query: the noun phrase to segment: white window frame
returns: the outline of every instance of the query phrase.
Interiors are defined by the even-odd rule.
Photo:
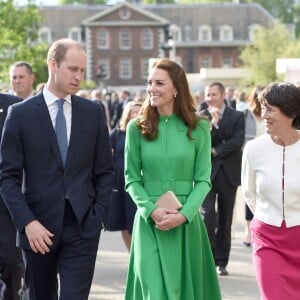
[[[257,30],[261,29],[262,27],[261,25],[257,24],[253,24],[249,26],[249,39],[252,43],[253,42],[254,36]]]
[[[233,39],[233,28],[231,26],[227,25],[222,25],[221,27],[220,25],[219,39],[222,41],[232,41]]]
[[[125,50],[130,50],[132,47],[132,35],[130,30],[126,29],[122,29],[119,33],[119,45],[120,49]]]
[[[211,26],[207,25],[201,25],[199,28],[199,30],[198,37],[200,41],[211,41],[212,39],[212,31]]]
[[[222,68],[232,68],[233,64],[233,60],[231,56],[229,55],[223,55],[222,58]],[[228,60],[228,62],[225,61]]]
[[[52,36],[51,29],[48,27],[43,27],[38,30],[38,38],[39,42],[44,42],[48,44],[51,44],[52,42]],[[45,39],[44,37],[45,35]]]
[[[212,66],[212,57],[209,55],[202,55],[200,58],[200,64],[201,68],[211,68]],[[208,63],[205,62],[207,61]]]
[[[132,62],[131,58],[121,58],[119,62],[119,78],[122,79],[131,79],[132,77]]]
[[[171,26],[170,24],[169,31],[169,36],[173,38],[172,39],[176,42],[178,42],[182,41],[182,35],[181,28],[174,24],[172,24]]]
[[[146,79],[148,78],[149,72],[149,64],[150,58],[144,58],[143,60],[142,58],[141,65],[141,78]]]
[[[191,41],[192,39],[192,26],[188,24],[186,24],[183,29],[184,32],[183,37],[184,41]]]
[[[153,30],[149,28],[146,28],[141,31],[141,49],[152,49],[153,47],[153,39],[154,33],[153,35]]]
[[[79,27],[73,27],[69,30],[68,34],[68,38],[72,39],[80,43],[81,43],[82,39],[81,38],[81,28]],[[76,39],[72,36],[75,35],[78,37]]]
[[[109,31],[107,29],[101,28],[103,29],[99,29],[99,31],[97,33],[97,48],[100,49],[109,49]]]

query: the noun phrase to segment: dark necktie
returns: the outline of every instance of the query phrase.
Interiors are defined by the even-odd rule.
[[[66,124],[66,120],[64,114],[63,107],[65,100],[66,99],[59,99],[55,102],[57,102],[57,106],[58,108],[56,118],[55,126],[55,130],[62,159],[63,162],[65,166],[65,164],[68,148],[67,128]]]

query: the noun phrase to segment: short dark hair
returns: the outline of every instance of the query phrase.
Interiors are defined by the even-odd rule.
[[[281,112],[289,118],[293,118],[292,127],[299,129],[300,127],[300,89],[293,84],[285,82],[279,83],[274,82],[268,85],[263,91],[259,93],[258,98],[262,105],[268,104],[275,107],[279,108]]]
[[[15,67],[25,67],[27,70],[29,74],[33,74],[33,72],[32,68],[30,64],[24,61],[18,61],[16,62],[10,66],[10,70]]]
[[[217,86],[220,92],[223,94],[225,93],[225,89],[224,85],[220,82],[212,82],[214,83],[210,83],[208,86],[210,89],[210,87]]]

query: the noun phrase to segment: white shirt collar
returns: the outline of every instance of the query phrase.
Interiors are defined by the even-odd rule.
[[[61,99],[48,90],[46,84],[43,89],[43,94],[45,101],[47,105],[48,106],[52,104],[58,99]],[[68,104],[69,103],[71,106],[71,95],[68,95],[65,97],[64,98]]]

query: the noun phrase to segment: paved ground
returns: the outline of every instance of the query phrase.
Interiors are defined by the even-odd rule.
[[[235,211],[235,221],[233,227],[232,247],[230,261],[228,266],[229,276],[219,277],[223,300],[259,300],[259,295],[251,259],[251,249],[247,248],[242,244],[243,240],[244,226],[244,204],[239,190]],[[89,300],[123,300],[124,287],[128,261],[128,254],[119,232],[104,232],[101,238],[94,279],[90,295]]]

